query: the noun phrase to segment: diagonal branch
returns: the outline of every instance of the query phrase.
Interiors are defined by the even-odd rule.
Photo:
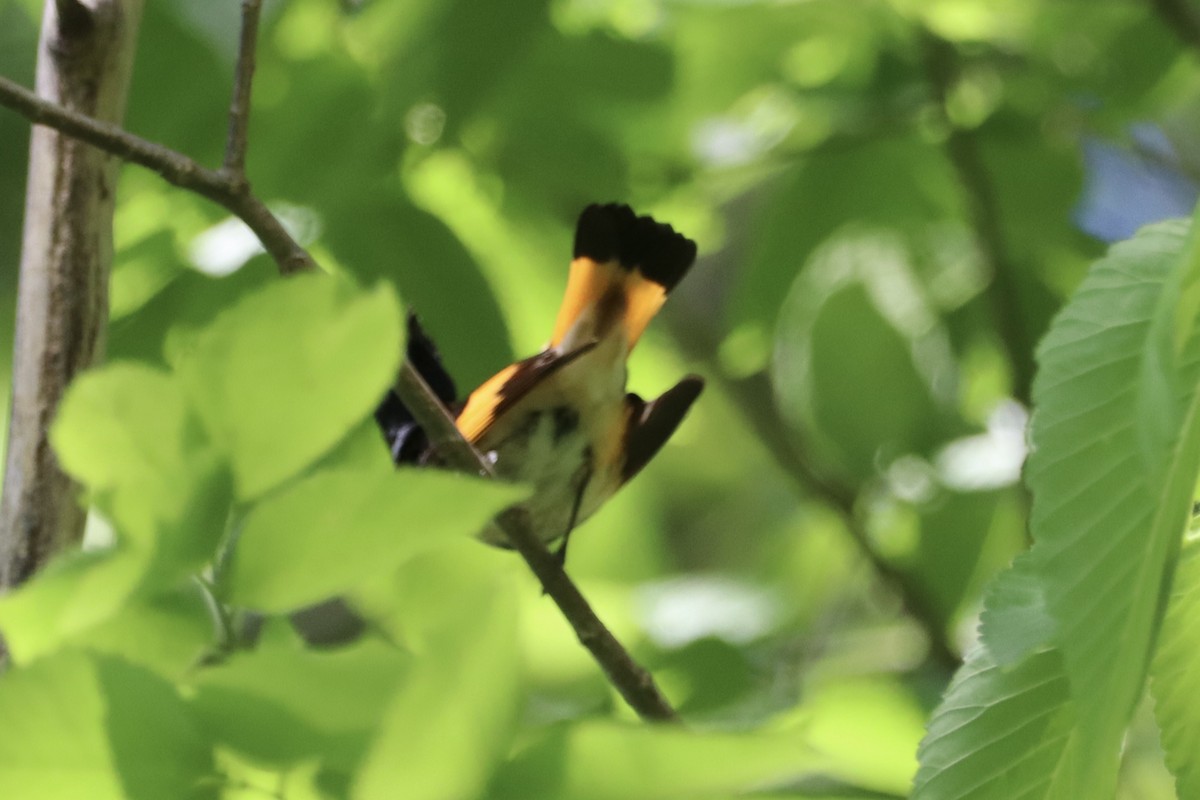
[[[968,219],[973,229],[982,259],[992,279],[986,294],[1001,342],[1012,370],[1014,395],[1025,407],[1030,405],[1034,369],[1033,344],[1025,323],[1025,315],[1016,273],[1001,228],[1001,214],[993,183],[981,155],[976,134],[955,125],[946,115],[946,100],[951,87],[958,78],[958,56],[952,44],[926,30],[921,32],[921,57],[940,117],[947,130],[944,146],[946,156],[957,177],[965,197]]]
[[[230,176],[245,179],[245,158],[248,142],[248,130],[251,90],[256,58],[256,46],[262,0],[242,0],[242,22],[229,117],[229,122],[223,167],[223,171]]]
[[[0,77],[0,104],[16,111],[35,123],[51,127],[127,161],[150,169],[172,184],[191,191],[216,202],[244,221],[258,237],[285,274],[315,268],[312,258],[291,236],[261,200],[251,193],[243,182],[221,172],[208,169],[183,154],[129,133],[118,126],[77,114],[47,101],[8,79]]]
[[[651,675],[638,664],[600,620],[585,598],[550,552],[533,531],[525,514],[515,508],[499,516],[498,524],[541,582],[544,590],[555,602],[571,624],[579,640],[592,654],[629,705],[645,719],[664,721],[677,719],[677,715],[658,689]],[[491,465],[463,438],[454,421],[410,362],[405,362],[395,388],[440,454],[455,468],[463,472],[493,476]]]
[[[218,202],[244,221],[255,232],[284,274],[317,265],[245,184],[222,172],[206,169],[181,153],[134,136],[114,125],[104,124],[47,102],[10,81],[0,77],[0,104],[19,112],[33,122],[56,128],[117,156],[153,170],[173,184]],[[643,719],[658,721],[676,720],[677,716],[650,676],[603,624],[564,570],[534,533],[522,513],[502,514],[499,524],[573,628],[581,643],[587,648],[625,700]],[[441,453],[455,468],[475,474],[492,475],[491,466],[463,437],[440,402],[409,362],[404,363],[395,388]]]

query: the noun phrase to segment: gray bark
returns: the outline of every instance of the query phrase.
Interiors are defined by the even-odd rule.
[[[7,456],[0,507],[0,591],[22,583],[53,554],[80,541],[86,514],[78,501],[78,489],[61,470],[48,443],[48,430],[70,379],[102,357],[107,314],[107,288],[112,260],[112,222],[117,161],[93,147],[39,125],[32,131],[19,283]],[[46,0],[38,56],[36,84],[38,95],[89,116],[119,124],[124,112],[143,0]]]

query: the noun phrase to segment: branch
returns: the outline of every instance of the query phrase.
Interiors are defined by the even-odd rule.
[[[230,177],[245,179],[245,156],[248,142],[247,137],[252,80],[255,68],[256,45],[261,5],[261,0],[242,0],[242,23],[231,104],[223,170]]]
[[[1184,45],[1200,50],[1200,13],[1185,0],[1150,0],[1150,4],[1165,24]]]
[[[559,563],[531,529],[527,515],[519,509],[510,509],[498,518],[497,523],[540,581],[545,592],[553,599],[573,628],[580,642],[589,650],[626,701],[643,719],[664,721],[677,719],[677,715],[658,689],[651,675],[637,663],[601,621]],[[396,391],[422,427],[439,454],[460,471],[493,477],[492,466],[463,438],[454,421],[414,367],[406,360],[396,385]]]
[[[952,44],[926,30],[921,33],[921,53],[927,77],[942,121],[948,131],[944,144],[946,155],[964,192],[968,215],[984,264],[993,277],[986,294],[1002,344],[1013,372],[1013,395],[1026,406],[1030,405],[1034,369],[1033,346],[1026,328],[1016,271],[1009,257],[1000,224],[1001,215],[994,187],[980,153],[976,134],[954,125],[945,112],[947,95],[958,75],[957,53]]]
[[[153,170],[173,184],[219,202],[255,231],[284,274],[316,266],[312,258],[286,231],[266,207],[249,190],[248,186],[221,172],[206,169],[180,153],[132,135],[113,125],[102,123],[44,101],[9,81],[0,77],[0,104],[14,109],[36,123],[47,125],[79,138],[103,150]],[[643,719],[660,721],[677,719],[677,715],[661,694],[649,673],[643,669],[598,618],[576,586],[531,529],[523,513],[505,513],[497,522],[541,582],[546,593],[555,601],[579,639],[592,654],[620,694]],[[491,466],[463,437],[440,402],[409,362],[404,363],[395,389],[446,460],[455,468],[475,474],[492,475]]]
[[[13,110],[35,123],[53,128],[127,161],[150,169],[172,184],[191,191],[217,203],[245,222],[257,236],[285,274],[314,269],[315,265],[311,257],[291,236],[261,200],[251,193],[245,181],[204,167],[183,154],[129,133],[118,126],[91,118],[45,100],[6,78],[0,76],[0,104]]]
[[[884,586],[896,595],[909,615],[923,631],[929,643],[929,659],[951,673],[962,663],[946,633],[945,626],[932,597],[918,579],[889,561],[876,550],[856,509],[857,495],[855,488],[823,475],[797,434],[786,435],[792,426],[781,418],[774,400],[774,393],[766,373],[760,372],[742,379],[730,379],[716,362],[720,335],[711,322],[720,315],[710,298],[677,294],[672,301],[676,312],[667,316],[674,338],[686,355],[711,365],[706,373],[729,397],[781,470],[792,479],[803,494],[825,504],[837,513],[861,556],[872,568]],[[711,276],[732,274],[735,266],[719,257],[698,263],[694,269]],[[698,285],[704,285],[703,276],[693,275]],[[716,285],[719,281],[714,277],[708,284]]]
[[[904,607],[922,629],[929,642],[929,658],[951,673],[960,665],[961,660],[947,637],[945,626],[933,600],[920,581],[882,556],[875,548],[855,508],[857,498],[853,489],[819,474],[813,467],[801,444],[779,435],[789,427],[775,412],[772,389],[764,372],[739,380],[718,378],[782,470],[793,478],[803,491],[823,502],[838,513],[860,554],[884,583],[898,596]],[[720,369],[714,369],[711,373],[719,375]]]
[[[48,440],[48,429],[68,384],[76,374],[102,358],[108,306],[107,290],[112,260],[112,223],[116,163],[106,155],[52,130],[38,129],[31,135],[19,280],[8,441],[0,506],[0,590],[21,584],[57,552],[81,540],[86,513],[77,500],[78,488],[59,466]],[[77,113],[115,121],[123,117],[142,0],[95,0],[88,6],[74,0],[46,1],[36,63],[38,91]]]

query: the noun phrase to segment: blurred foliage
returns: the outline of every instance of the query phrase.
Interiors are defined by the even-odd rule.
[[[250,181],[338,280],[280,282],[249,234],[216,207],[133,167],[121,172],[107,367],[77,382],[53,429],[60,460],[86,487],[96,547],[64,557],[0,605],[0,621],[18,667],[0,682],[0,796],[303,798],[440,797],[903,797],[995,796],[1163,798],[1196,794],[1194,751],[1195,547],[1185,548],[1171,595],[1181,498],[1191,493],[1196,467],[1175,440],[1193,421],[1196,253],[1182,225],[1152,228],[1099,262],[1105,244],[1156,218],[1189,214],[1200,178],[1200,74],[1181,40],[1147,4],[1125,0],[512,0],[292,0],[266,3],[247,158]],[[463,392],[545,341],[563,288],[575,216],[589,201],[624,201],[697,239],[702,256],[630,361],[630,389],[650,397],[693,370],[708,377],[708,392],[654,463],[573,538],[569,569],[603,618],[655,674],[691,730],[637,726],[518,559],[466,538],[513,493],[450,476],[392,472],[367,416],[399,360],[403,306],[417,310]],[[212,165],[219,164],[237,34],[237,3],[147,2],[126,127]],[[28,125],[0,113],[0,363],[9,364]],[[304,648],[282,613],[341,592],[371,619],[366,639],[331,651]],[[31,84],[40,1],[0,0],[0,74]],[[266,614],[256,648],[237,651],[235,632],[249,611]],[[1039,456],[1019,485],[1027,411]],[[1137,708],[1147,668],[1153,672],[1157,719]],[[57,778],[27,768],[36,760],[64,765]],[[1032,537],[1038,545],[992,583]],[[1152,668],[1158,616],[1169,605]]]

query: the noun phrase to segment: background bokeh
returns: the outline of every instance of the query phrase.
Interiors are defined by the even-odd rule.
[[[657,461],[573,538],[569,569],[694,721],[739,728],[782,714],[805,714],[827,746],[868,750],[877,769],[911,774],[923,724],[973,631],[981,586],[1025,546],[1028,499],[1019,484],[1035,345],[1091,260],[1144,223],[1190,212],[1200,171],[1200,79],[1193,50],[1151,4],[1129,0],[507,0],[292,0],[267,4],[255,82],[249,179],[326,266],[370,282],[387,280],[426,323],[463,392],[546,340],[564,284],[575,216],[590,201],[624,201],[697,239],[702,257],[631,359],[630,388],[650,397],[691,371],[709,379],[706,394]],[[165,344],[276,274],[247,231],[218,208],[130,167],[121,174],[108,358],[163,363]],[[238,19],[237,3],[155,0],[146,4],[126,127],[215,166],[220,159]],[[610,690],[544,601],[531,592],[524,615],[535,719],[605,712],[615,704]],[[7,389],[28,125],[9,112],[0,121],[0,357]],[[0,74],[31,84],[40,1],[0,0]],[[1122,790],[1128,798],[1172,797],[1151,724],[1140,722],[1127,747]]]

